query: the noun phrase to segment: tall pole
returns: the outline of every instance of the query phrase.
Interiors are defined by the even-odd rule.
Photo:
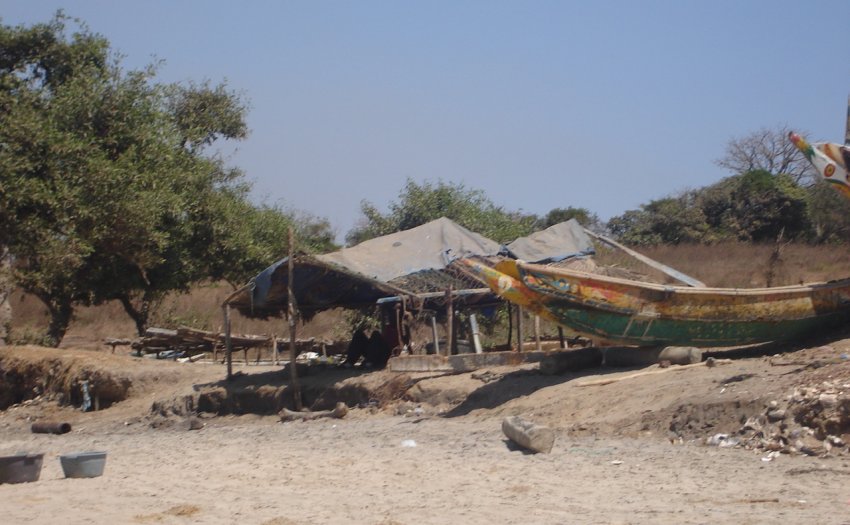
[[[506,301],[507,309],[508,324],[507,343],[507,347],[510,348],[512,344],[513,338],[513,316],[512,303]]]
[[[290,225],[289,232],[288,281],[287,283],[288,293],[288,320],[290,336],[289,357],[292,388],[293,388],[294,406],[296,411],[302,410],[303,406],[301,396],[301,391],[297,373],[296,362],[297,353],[296,350],[296,313],[295,298],[293,290],[294,268],[294,231]]]
[[[536,349],[538,352],[542,350],[541,337],[541,332],[540,319],[539,315],[534,315],[534,331],[535,335]]]
[[[231,329],[230,308],[229,304],[225,304],[223,307],[225,338],[226,366],[227,364],[227,376],[226,378],[229,382],[232,378],[232,348]]]
[[[454,342],[453,325],[453,318],[454,314],[453,305],[453,291],[452,286],[449,286],[446,291],[447,326],[447,341],[446,356],[451,356]]]
[[[437,326],[436,315],[431,317],[432,327],[432,333],[434,348],[434,355],[440,355],[440,347],[439,343]]]
[[[518,345],[517,349],[518,353],[523,351],[523,307],[518,305],[516,309],[517,311],[517,341]]]
[[[845,144],[846,146],[850,146],[850,97],[848,97],[848,105],[846,125],[845,134]]]

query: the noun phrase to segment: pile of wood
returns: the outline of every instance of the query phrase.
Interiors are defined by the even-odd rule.
[[[225,334],[180,326],[177,330],[153,327],[146,330],[144,336],[134,340],[109,338],[104,340],[104,344],[111,346],[114,354],[115,347],[129,345],[137,356],[153,354],[158,358],[177,359],[183,361],[198,361],[211,352],[214,361],[224,360],[226,344]],[[257,349],[256,361],[259,362],[263,349],[268,349],[270,354],[274,354],[273,341],[278,349],[288,348],[289,340],[275,339],[267,335],[231,334],[230,340],[233,351],[242,351],[245,363],[248,363],[248,349]],[[320,350],[323,343],[310,339],[296,341],[296,347],[299,352]]]

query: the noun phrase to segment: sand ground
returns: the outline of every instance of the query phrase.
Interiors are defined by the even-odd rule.
[[[160,419],[150,415],[151,403],[221,376],[221,367],[151,363],[138,366],[133,396],[97,413],[46,403],[14,406],[0,413],[0,454],[24,451],[45,453],[44,465],[39,482],[0,486],[0,523],[176,523],[307,524],[340,523],[387,524],[504,523],[786,523],[831,524],[850,523],[850,456],[839,454],[820,457],[782,454],[768,461],[764,451],[705,446],[704,437],[721,428],[723,421],[673,440],[664,430],[680,407],[724,406],[735,419],[739,408],[788,392],[807,370],[794,375],[762,358],[737,361],[725,369],[696,369],[628,380],[591,389],[576,387],[578,381],[600,377],[598,371],[580,376],[542,377],[529,368],[491,370],[499,380],[485,383],[466,374],[418,382],[418,396],[381,407],[353,407],[345,418],[281,423],[277,416],[200,414],[205,428],[189,431],[180,418]],[[554,427],[556,443],[550,454],[529,454],[512,446],[500,431],[502,418],[515,413]],[[90,479],[64,479],[57,455],[90,450],[109,452],[104,476]],[[71,420],[74,430],[66,435],[31,434],[32,420]],[[123,357],[95,357],[106,366],[129,366]],[[748,375],[749,379],[724,384],[720,379]],[[850,343],[845,340],[828,350],[836,353]],[[845,364],[839,364],[840,379],[847,378]],[[262,367],[240,368],[249,373],[263,371]],[[373,382],[389,371],[372,374]],[[435,398],[435,391],[452,394]]]

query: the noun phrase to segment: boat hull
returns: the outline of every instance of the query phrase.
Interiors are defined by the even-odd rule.
[[[503,263],[495,270],[473,260],[466,263],[494,292],[582,335],[615,343],[645,346],[687,345],[705,347],[738,345],[800,338],[837,328],[850,321],[850,280],[787,287],[756,289],[694,288],[644,283],[518,262]]]

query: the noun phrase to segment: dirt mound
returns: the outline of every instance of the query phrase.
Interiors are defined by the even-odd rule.
[[[366,408],[371,413],[437,415],[446,418],[490,419],[523,414],[566,435],[587,435],[661,438],[675,443],[690,442],[790,453],[820,454],[845,452],[850,435],[850,340],[840,340],[827,345],[767,357],[736,359],[724,366],[688,368],[632,377],[637,369],[597,368],[580,373],[544,376],[536,365],[495,367],[457,375],[401,374],[324,366],[299,367],[303,405],[312,410],[330,410],[340,401],[352,408]],[[224,380],[224,368],[217,365],[185,364],[138,359],[97,352],[15,347],[0,351],[0,406],[5,407],[39,399],[77,408],[83,399],[81,383],[88,380],[90,396],[97,401],[105,419],[151,418],[178,419],[200,413],[207,417],[232,414],[276,415],[282,408],[295,409],[288,369],[242,365],[231,382]],[[602,377],[620,379],[609,384],[582,386]]]
[[[99,359],[86,359],[73,352],[51,350],[38,347],[5,348],[0,355],[0,409],[42,396],[54,399],[61,404],[79,406],[85,402],[92,403],[98,408],[106,408],[115,403],[127,399],[132,382],[130,378],[114,367],[98,363]]]

